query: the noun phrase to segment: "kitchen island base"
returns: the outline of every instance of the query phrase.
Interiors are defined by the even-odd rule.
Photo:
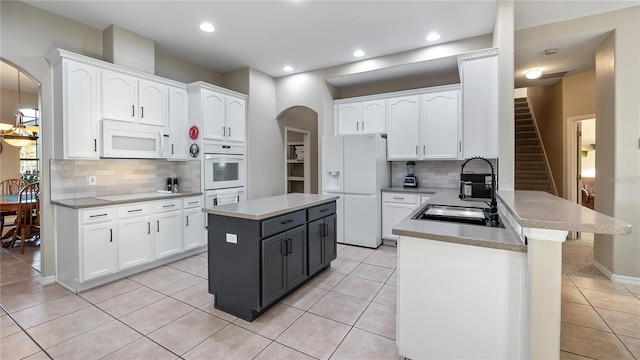
[[[205,209],[208,213],[208,228],[209,292],[215,295],[214,307],[248,321],[252,321],[325,268],[337,257],[335,198],[323,196],[304,194],[309,199],[315,199],[304,206],[299,204],[292,209],[285,208],[275,212],[270,210],[265,216],[251,216],[242,210],[245,205],[250,209],[253,201],[266,205],[265,199],[261,199],[219,206],[211,209]],[[228,211],[236,208],[238,212]]]

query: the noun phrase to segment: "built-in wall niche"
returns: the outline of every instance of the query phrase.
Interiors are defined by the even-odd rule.
[[[310,162],[308,158],[309,148],[309,133],[308,131],[287,127],[285,127],[285,165],[286,193],[310,193]]]

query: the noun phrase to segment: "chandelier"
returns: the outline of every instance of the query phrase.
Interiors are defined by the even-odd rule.
[[[34,144],[38,138],[37,134],[38,130],[38,126],[25,126],[23,123],[24,115],[20,108],[21,92],[20,71],[18,71],[18,110],[15,114],[15,124],[12,128],[7,124],[1,124],[0,131],[0,136],[7,144],[18,147],[23,147]]]

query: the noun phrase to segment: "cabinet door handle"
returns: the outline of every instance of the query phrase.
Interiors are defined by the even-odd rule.
[[[325,212],[330,210],[327,208],[323,209],[322,209],[318,212]]]
[[[362,131],[365,131],[365,124],[363,120],[362,125]]]
[[[426,145],[423,145],[423,155],[426,155]]]
[[[135,115],[135,105],[132,105],[132,112],[131,114],[133,114],[130,116],[134,117]]]
[[[150,222],[146,223],[148,224],[148,234],[150,234]]]
[[[404,200],[404,198],[402,197],[393,197],[394,200]]]
[[[177,204],[172,204],[168,205],[164,205],[163,208],[168,208],[173,207]]]
[[[94,139],[94,151],[97,151],[97,139]]]
[[[110,233],[110,242],[113,242],[113,233],[112,229],[109,229]]]
[[[174,152],[174,144],[171,144],[171,153],[173,156]]]
[[[144,118],[144,108],[145,107],[141,106],[141,118]]]
[[[292,240],[290,239],[285,240],[287,241],[287,252],[288,254],[292,253]]]
[[[281,224],[283,225],[293,222],[293,219],[287,219],[289,220],[282,221]]]
[[[323,236],[325,237],[329,235],[328,226],[328,224],[323,224],[324,233]]]
[[[416,145],[415,154],[418,155],[418,145]]]
[[[92,218],[96,217],[100,217],[108,215],[107,213],[102,213],[104,214],[91,215],[88,217]]]
[[[130,213],[142,211],[144,209],[136,209],[132,210],[128,210],[127,212]]]
[[[459,152],[461,152],[461,141],[459,141]]]
[[[155,221],[157,222],[157,232],[159,232],[159,220]]]
[[[283,239],[285,240],[281,241],[281,254],[284,256],[288,255],[287,254],[287,244],[286,246],[287,239]]]
[[[357,132],[359,129],[359,122],[356,122],[357,128]]]
[[[223,136],[226,136],[226,127],[223,126]]]
[[[186,225],[188,228],[189,224],[189,218],[187,214],[186,219]]]
[[[228,136],[231,137],[231,129],[229,126],[228,131]]]

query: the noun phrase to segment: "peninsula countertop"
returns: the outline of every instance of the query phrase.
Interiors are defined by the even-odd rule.
[[[51,200],[50,203],[54,205],[75,209],[79,209],[97,207],[116,205],[148,201],[163,200],[202,195],[202,192],[163,193],[155,192],[148,192],[144,193],[136,193],[112,195],[108,195],[89,197],[75,198],[55,200]]]
[[[337,200],[339,196],[299,193],[287,194],[244,201],[229,204],[219,205],[212,208],[203,208],[203,211],[209,214],[218,215],[253,220],[260,220],[307,208]]]

